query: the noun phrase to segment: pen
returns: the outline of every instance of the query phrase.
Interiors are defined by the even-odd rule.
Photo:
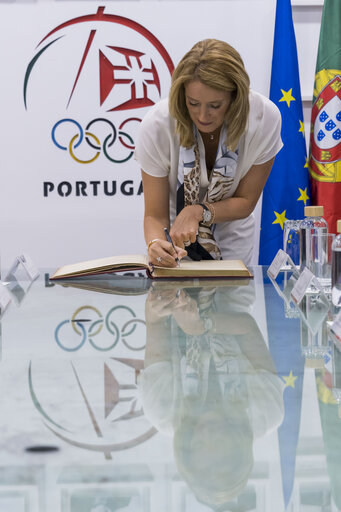
[[[164,230],[167,240],[171,244],[173,248],[177,255],[177,252],[174,245],[167,228],[165,226]],[[175,258],[178,267],[180,266],[180,262],[178,257]]]

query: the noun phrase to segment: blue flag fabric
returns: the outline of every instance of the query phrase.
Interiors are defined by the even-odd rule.
[[[278,430],[278,437],[282,478],[282,486],[284,506],[284,511],[288,509],[294,489],[297,448],[299,438],[305,359],[302,355],[300,333],[300,320],[295,318],[285,320],[285,329],[283,329],[284,305],[283,301],[266,275],[264,270],[264,293],[266,300],[266,314],[267,318],[269,350],[274,362],[277,373],[285,385],[283,394],[284,406],[284,418]],[[280,274],[277,280],[279,285],[283,285],[284,274]]]
[[[296,42],[290,0],[277,0],[272,66],[270,90],[270,98],[278,107],[282,116],[282,129],[281,134],[284,146],[277,156],[263,192],[259,255],[259,264],[267,265],[271,263],[278,250],[283,247],[283,226],[286,219],[298,220],[304,218],[304,206],[310,204],[310,189],[301,97]]]

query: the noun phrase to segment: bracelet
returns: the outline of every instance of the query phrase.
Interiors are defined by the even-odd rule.
[[[215,209],[213,205],[213,203],[204,202],[204,204],[210,211],[212,216],[210,221],[210,225],[214,224],[216,214]]]
[[[147,248],[147,252],[148,252],[151,245],[156,242],[160,240],[161,239],[155,238],[157,239],[153,239],[148,243]]]

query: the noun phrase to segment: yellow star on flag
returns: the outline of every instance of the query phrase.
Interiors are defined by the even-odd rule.
[[[285,381],[285,388],[290,386],[290,387],[294,388],[295,386],[295,381],[297,378],[297,376],[294,376],[292,372],[291,370],[289,376],[283,376],[283,380]]]
[[[300,120],[299,119],[300,127],[299,132],[302,132],[303,138],[305,135],[304,123]]]
[[[296,101],[294,97],[293,97],[291,93],[292,93],[292,87],[289,91],[285,91],[281,89],[281,91],[283,95],[279,102],[281,102],[285,101],[286,102],[288,107],[290,108],[290,102],[292,101]]]
[[[276,220],[271,224],[276,224],[276,223],[280,224],[282,229],[283,229],[283,227],[285,220],[287,220],[285,216],[286,212],[286,210],[285,210],[281,213],[280,214],[274,211],[274,213],[276,217]]]
[[[305,206],[306,206],[306,203],[309,198],[309,196],[307,194],[307,188],[306,188],[303,190],[299,188],[300,194],[301,194],[299,198],[298,197],[297,201],[303,201]]]
[[[307,157],[306,158],[306,164],[305,162],[304,168],[309,168],[309,161]]]

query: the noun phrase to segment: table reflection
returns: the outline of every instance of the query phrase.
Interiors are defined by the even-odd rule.
[[[55,284],[46,276],[32,283],[12,281],[7,288],[13,299],[0,320],[0,432],[2,441],[0,452],[0,511],[13,512],[155,512],[161,510],[168,512],[264,512],[282,510],[293,512],[334,512],[340,508],[341,444],[341,344],[330,336],[329,326],[336,312],[320,297],[306,297],[298,309],[289,299],[294,281],[290,273],[281,275],[273,282],[256,269],[254,280],[215,280],[153,281],[139,275],[107,276]]]
[[[160,432],[173,435],[174,457],[180,474],[193,491],[199,501],[213,507],[225,505],[239,495],[246,486],[253,464],[253,439],[263,436],[279,426],[283,418],[283,382],[278,376],[271,356],[255,319],[250,313],[250,308],[255,298],[253,284],[248,286],[190,287],[155,283],[149,291],[146,303],[146,315],[147,337],[145,359],[145,368],[139,381],[143,407],[146,415]]]

